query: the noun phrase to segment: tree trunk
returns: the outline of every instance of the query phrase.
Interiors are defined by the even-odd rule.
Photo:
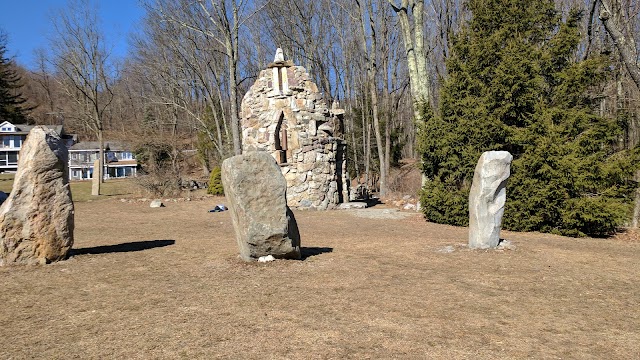
[[[429,77],[423,31],[424,25],[424,3],[420,0],[416,1],[402,0],[402,4],[398,7],[394,4],[392,0],[388,1],[399,18],[401,28],[401,32],[407,59],[407,66],[409,71],[410,85],[414,115],[416,121],[422,121],[421,107],[430,100]],[[414,22],[413,30],[408,14],[409,8],[411,8]]]
[[[633,213],[631,227],[634,228],[638,228],[640,221],[640,189],[636,189],[634,201],[634,211]],[[635,182],[640,180],[640,172],[636,172],[634,178]]]
[[[615,44],[626,67],[638,90],[640,90],[640,68],[637,62],[637,50],[628,25],[626,27],[624,18],[623,20],[622,8],[619,0],[601,0],[601,5],[599,17],[608,33],[613,39]]]
[[[242,147],[240,126],[238,114],[238,97],[237,93],[238,85],[237,78],[238,50],[239,30],[238,7],[235,1],[233,3],[233,28],[231,32],[230,44],[229,48],[231,51],[229,55],[230,67],[230,79],[229,81],[230,85],[231,109],[232,133],[234,145],[234,154],[239,156],[242,152]]]
[[[628,19],[623,19],[623,10],[619,0],[600,0],[601,5],[599,17],[608,33],[613,39],[617,49],[626,68],[637,88],[640,92],[640,68],[637,62],[637,51],[635,41],[631,36],[632,32],[630,27]],[[632,221],[632,228],[638,228],[640,217],[640,189],[637,189],[634,201],[634,211]],[[627,139],[629,149],[636,144],[632,144],[634,139]],[[637,181],[640,179],[640,174],[636,173],[633,180]],[[619,87],[618,92],[618,98],[621,92]]]
[[[430,79],[427,62],[423,31],[424,27],[424,5],[422,0],[402,0],[401,6],[397,7],[392,0],[388,0],[394,11],[399,16],[402,36],[407,58],[414,115],[416,122],[422,122],[422,107],[430,102]],[[408,12],[411,6],[414,23],[413,34]],[[422,177],[422,185],[423,187],[429,180],[423,172]]]
[[[367,58],[367,85],[371,98],[371,103],[373,120],[374,132],[378,154],[380,178],[379,183],[379,194],[381,197],[386,195],[387,191],[386,186],[386,179],[384,149],[382,141],[382,137],[380,129],[378,109],[378,98],[376,82],[377,73],[376,56],[377,45],[375,29],[375,24],[373,12],[373,6],[370,0],[367,0],[367,11],[369,19],[370,40],[370,48],[367,47],[366,34],[367,34],[364,16],[364,10],[358,1],[362,25],[361,42],[362,49]]]

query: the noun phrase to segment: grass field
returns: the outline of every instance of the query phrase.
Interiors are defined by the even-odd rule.
[[[640,359],[640,286],[640,242],[583,238],[578,239],[533,233],[502,233],[517,249],[506,251],[470,251],[465,248],[467,229],[427,223],[417,214],[395,217],[380,217],[380,206],[360,211],[295,212],[301,234],[305,260],[247,264],[239,260],[229,213],[207,213],[222,197],[203,201],[168,202],[166,208],[152,209],[144,202],[123,203],[115,199],[76,203],[76,241],[71,259],[47,266],[0,268],[0,359],[215,359]]]
[[[115,179],[105,181],[101,186],[101,196],[92,196],[91,191],[92,181],[74,181],[70,182],[71,189],[74,202],[83,202],[91,200],[97,200],[119,196],[127,196],[138,193],[140,190],[135,184],[133,179]],[[0,174],[0,190],[9,193],[12,189],[14,174]]]

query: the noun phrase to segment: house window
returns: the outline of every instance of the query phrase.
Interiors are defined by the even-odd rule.
[[[4,137],[3,138],[3,147],[10,147],[11,145],[11,138],[10,136],[6,136]]]
[[[8,154],[8,165],[17,164],[18,160],[18,153],[16,152],[11,152],[9,153]]]

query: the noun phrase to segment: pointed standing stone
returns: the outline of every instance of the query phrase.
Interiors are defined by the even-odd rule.
[[[222,168],[222,180],[235,231],[241,258],[247,261],[254,261],[263,256],[271,255],[277,258],[300,258],[300,237],[293,213],[289,210],[286,200],[287,183],[273,157],[265,152],[252,151],[223,160]]]
[[[499,242],[502,219],[506,197],[506,181],[510,175],[510,165],[513,157],[508,151],[489,151],[482,154],[477,164],[469,197],[469,248],[479,248],[484,249],[497,247]]]
[[[98,158],[94,162],[93,166],[92,183],[92,196],[96,196],[100,195],[100,163]]]
[[[0,207],[0,265],[17,264],[42,264],[65,259],[73,243],[74,219],[74,207],[69,186],[68,171],[68,151],[62,140],[54,131],[35,126],[30,132],[19,154],[18,169],[14,179],[13,188],[8,198]]]

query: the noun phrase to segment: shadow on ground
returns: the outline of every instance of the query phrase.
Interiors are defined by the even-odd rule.
[[[333,252],[333,248],[327,247],[301,247],[301,260],[305,260],[310,257],[318,255],[325,253],[329,253]]]
[[[383,204],[383,202],[381,202],[379,198],[375,197],[373,197],[366,200],[367,206],[367,208],[373,207],[380,204]]]
[[[175,240],[149,240],[145,241],[130,242],[118,244],[83,248],[75,249],[71,249],[69,256],[72,257],[72,256],[92,254],[120,253],[125,252],[133,252],[168,246],[175,244]]]

